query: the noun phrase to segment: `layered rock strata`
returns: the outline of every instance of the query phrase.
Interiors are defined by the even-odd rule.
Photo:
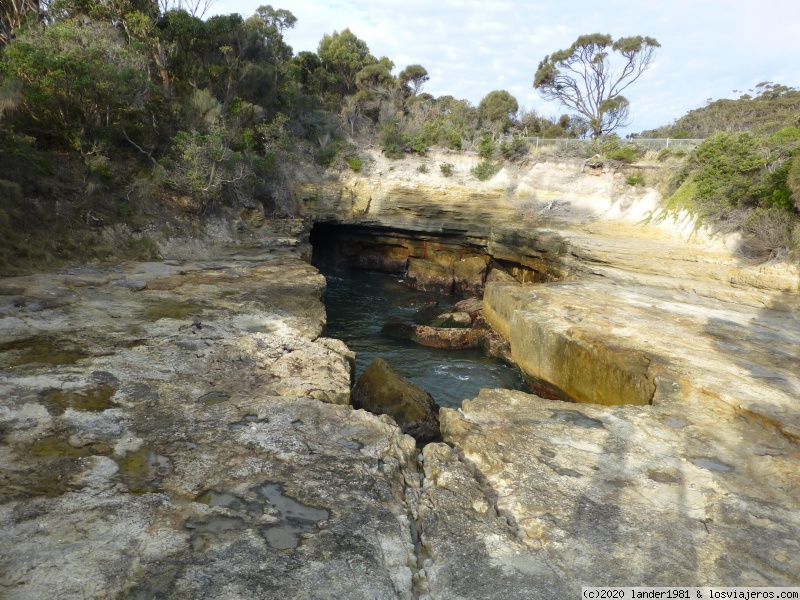
[[[328,187],[308,181],[305,189],[315,188],[317,211],[328,222],[386,231],[409,231],[472,244],[491,259],[485,280],[484,317],[510,343],[512,355],[543,393],[584,403],[567,403],[515,392],[485,391],[459,411],[441,410],[443,444],[430,444],[424,450],[425,477],[418,507],[426,591],[433,598],[556,598],[579,594],[580,585],[798,585],[800,434],[800,280],[796,267],[780,264],[755,265],[738,255],[736,238],[710,237],[688,219],[661,218],[654,189],[625,187],[623,175],[609,168],[590,176],[580,165],[566,162],[506,168],[492,181],[480,183],[468,180],[469,159],[463,157],[454,179],[413,175],[413,160],[389,168],[378,158],[373,174],[349,180],[336,203]],[[524,284],[519,268],[530,268],[536,283]]]

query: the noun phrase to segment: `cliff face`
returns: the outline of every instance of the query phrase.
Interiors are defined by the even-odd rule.
[[[578,162],[542,163],[502,171],[492,180],[481,184],[467,174],[478,159],[449,155],[389,162],[377,156],[368,174],[326,180],[307,178],[296,190],[317,222],[327,224],[324,236],[334,260],[400,271],[416,286],[422,278],[454,291],[467,280],[484,291],[484,318],[510,342],[512,357],[529,376],[535,389],[582,403],[576,405],[515,392],[485,391],[457,411],[441,410],[442,444],[429,444],[424,451],[425,478],[420,504],[422,544],[429,556],[424,569],[431,595],[453,593],[512,598],[515,585],[544,598],[575,592],[576,585],[700,585],[736,581],[740,585],[797,584],[800,567],[796,544],[800,530],[797,476],[800,465],[800,282],[796,268],[779,264],[751,265],[736,256],[736,238],[712,238],[685,219],[655,219],[659,198],[653,189],[628,187],[623,174],[610,169],[593,170]],[[454,163],[456,175],[447,179],[438,172],[440,162]],[[465,263],[479,259],[483,266],[464,279]],[[756,548],[747,539],[770,539]]]
[[[625,175],[635,169],[656,174],[657,166],[592,169],[582,161],[541,162],[520,166],[507,166],[489,181],[479,182],[469,171],[480,159],[460,153],[439,153],[420,158],[390,160],[373,151],[365,173],[326,174],[307,170],[299,174],[293,192],[301,209],[318,223],[345,225],[361,235],[359,252],[368,241],[376,256],[387,255],[396,270],[409,258],[423,258],[445,265],[470,255],[488,255],[500,266],[528,267],[528,279],[553,280],[596,278],[645,281],[665,286],[699,284],[698,292],[761,306],[772,292],[796,296],[800,282],[797,269],[783,265],[749,265],[736,256],[737,237],[711,236],[685,215],[663,217],[659,206],[660,196],[653,188],[628,186]],[[453,175],[445,178],[438,168],[443,163],[454,164]],[[446,257],[436,258],[437,244],[448,250]]]

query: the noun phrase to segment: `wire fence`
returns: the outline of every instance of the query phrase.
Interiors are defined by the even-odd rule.
[[[621,138],[617,141],[620,146],[631,144],[646,148],[649,150],[659,151],[666,148],[675,149],[692,149],[704,141],[703,139],[682,139],[666,138],[654,139],[634,138],[630,139],[626,138]],[[598,140],[588,139],[555,138],[523,137],[523,139],[529,143],[531,147],[537,149],[541,148],[561,150],[579,149],[598,143]]]

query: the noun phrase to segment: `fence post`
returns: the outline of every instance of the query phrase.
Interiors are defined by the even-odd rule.
[[[666,148],[669,148],[669,143],[670,139],[668,137],[666,140]]]

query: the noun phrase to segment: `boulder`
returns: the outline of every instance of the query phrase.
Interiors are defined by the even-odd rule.
[[[353,406],[377,414],[385,414],[392,417],[404,433],[412,436],[419,442],[426,443],[439,438],[439,407],[430,395],[420,387],[402,377],[384,359],[376,358],[370,364],[359,379],[352,393]]]

